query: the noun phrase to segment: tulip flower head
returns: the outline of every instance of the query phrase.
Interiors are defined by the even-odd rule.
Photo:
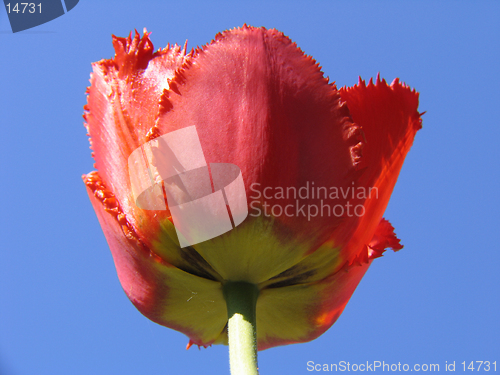
[[[189,345],[227,344],[233,286],[243,286],[253,298],[257,349],[309,341],[321,335],[337,320],[372,261],[388,249],[402,249],[390,223],[382,217],[406,156],[421,125],[417,93],[396,79],[390,85],[380,79],[339,89],[323,75],[316,61],[302,52],[290,39],[277,30],[245,26],[218,34],[210,44],[190,51],[174,44],[155,51],[146,31],[142,37],[113,38],[115,58],[94,63],[84,116],[97,170],[82,177],[112,253],[118,276],[127,296],[142,314],[157,323],[185,333],[190,338]]]

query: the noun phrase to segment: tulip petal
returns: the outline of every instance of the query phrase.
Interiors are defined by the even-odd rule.
[[[364,244],[368,245],[376,230],[381,220],[395,185],[405,157],[412,145],[416,133],[421,127],[421,114],[417,111],[418,105],[418,93],[396,79],[390,86],[383,80],[377,79],[376,84],[371,81],[367,86],[363,80],[351,88],[341,88],[340,93],[341,97],[348,107],[354,122],[361,126],[366,139],[362,152],[362,157],[360,174],[357,184],[366,191],[370,190],[371,194],[354,199],[353,205],[359,204],[363,205],[365,214],[351,220],[347,220],[337,230],[335,236],[339,243],[347,244],[343,250],[345,256],[352,259],[357,257]]]
[[[345,259],[343,259],[339,248],[336,248],[332,242],[327,242],[292,266],[275,276],[260,284],[260,288],[276,288],[299,284],[306,284],[322,280],[335,273],[345,264]]]
[[[309,341],[318,337],[334,324],[342,312],[371,263],[372,259],[380,257],[387,248],[391,248],[396,251],[402,248],[392,226],[386,219],[382,219],[368,247],[364,246],[362,251],[357,252],[365,255],[339,269],[339,263],[342,259],[338,256],[336,261],[332,261],[332,255],[337,252],[326,244],[287,272],[292,275],[299,270],[307,271],[292,278],[285,278],[281,275],[274,279],[279,281],[269,285],[261,291],[257,307],[258,344],[260,350],[280,345]],[[295,282],[295,285],[286,286],[286,284]]]
[[[112,37],[116,54],[114,59],[101,61],[93,64],[93,73],[91,77],[91,85],[88,90],[88,103],[85,107],[85,118],[95,161],[95,166],[99,171],[99,177],[120,203],[123,213],[133,229],[147,246],[166,261],[182,269],[200,276],[208,275],[215,279],[221,279],[202,258],[192,249],[180,249],[173,225],[169,220],[170,214],[168,210],[143,210],[137,207],[131,192],[130,179],[128,168],[128,158],[131,152],[139,147],[153,136],[150,132],[155,123],[160,108],[159,103],[162,92],[169,87],[169,80],[175,75],[175,71],[184,64],[190,57],[176,45],[153,53],[153,46],[146,32],[141,39],[136,31],[135,37],[122,38]]]
[[[116,54],[114,59],[100,61],[93,64],[93,72],[91,76],[91,85],[88,89],[88,102],[85,108],[86,112],[84,116],[97,169],[106,186],[114,193],[135,229],[140,232],[146,242],[150,238],[149,234],[158,232],[159,220],[150,220],[154,217],[168,218],[168,211],[145,211],[137,207],[131,194],[130,179],[128,171],[128,156],[137,148],[148,140],[148,133],[154,125],[158,114],[160,97],[164,89],[169,87],[168,80],[174,76],[175,72],[189,57],[176,45],[153,53],[153,46],[146,32],[142,39],[136,31],[135,37],[122,38],[112,37]]]
[[[359,158],[358,151],[362,142],[358,127],[351,121],[346,107],[341,105],[340,98],[335,86],[328,83],[316,62],[304,53],[281,32],[261,28],[244,27],[218,35],[215,41],[201,50],[197,50],[188,64],[176,73],[174,89],[166,90],[163,95],[164,105],[155,130],[162,135],[195,124],[207,163],[233,163],[241,169],[249,202],[280,206],[297,205],[296,198],[265,197],[257,189],[295,188],[308,185],[327,187],[347,188],[352,185]],[[289,248],[287,257],[297,262],[309,253],[314,251],[329,238],[342,219],[333,215],[317,215],[304,226],[304,215],[271,215],[277,225],[274,229],[284,248]],[[258,275],[259,264],[250,265],[240,260],[241,252],[230,246],[215,251],[216,246],[194,246],[203,257],[220,274],[247,274]],[[317,200],[308,197],[299,201],[301,205],[318,204]],[[231,270],[220,269],[221,259],[230,266]],[[339,197],[335,204],[341,205],[347,203],[347,198]],[[276,267],[274,276],[283,271]],[[305,242],[308,246],[295,246]]]
[[[369,266],[369,262],[359,266],[353,266],[348,271],[341,270],[321,281],[276,288],[268,288],[261,291],[257,305],[257,334],[259,350],[281,345],[311,341],[321,335],[337,320]]]
[[[111,251],[120,282],[127,296],[141,313],[153,321],[157,323],[184,333],[197,345],[209,345],[218,340],[225,328],[227,320],[227,312],[220,282],[186,272],[169,264],[148,249],[129,225],[123,218],[120,207],[116,205],[112,210],[99,196],[99,190],[95,190],[88,186],[87,191]],[[111,195],[104,199],[115,199]]]

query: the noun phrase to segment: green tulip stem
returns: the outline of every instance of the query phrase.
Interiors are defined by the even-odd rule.
[[[257,354],[256,325],[256,307],[259,290],[256,285],[245,282],[226,282],[223,288],[224,296],[227,304],[228,318],[228,330],[229,352],[231,375],[258,375]]]

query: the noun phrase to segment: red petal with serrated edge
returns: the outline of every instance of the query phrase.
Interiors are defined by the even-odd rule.
[[[287,37],[277,30],[267,30],[263,28],[244,27],[225,32],[217,37],[215,41],[196,54],[191,65],[182,70],[177,79],[177,93],[170,92],[168,99],[172,109],[159,116],[158,127],[163,134],[195,124],[207,163],[233,163],[241,169],[249,201],[253,202],[265,187],[269,193],[279,187],[286,189],[313,186],[347,188],[351,185],[357,161],[356,149],[361,143],[360,133],[350,119],[347,109],[341,106],[340,98],[335,86],[328,84],[316,62],[304,53]],[[323,215],[311,218],[311,225],[304,226],[304,217],[281,214],[275,219],[285,224],[294,237],[309,241],[317,237],[316,246],[324,242],[339,223],[340,217]],[[276,204],[282,207],[296,204],[296,200],[291,195],[282,199],[265,198],[265,202],[271,207]],[[304,205],[319,203],[310,197],[300,201]],[[342,205],[347,200],[340,198],[334,203]]]
[[[393,227],[388,220],[383,218],[379,224],[373,237],[368,246],[369,248],[369,254],[370,258],[376,258],[381,256],[385,250],[390,249],[397,251],[403,248],[403,245],[400,244],[400,239],[397,238]]]
[[[96,166],[104,183],[116,196],[129,220],[145,239],[149,238],[151,233],[158,233],[158,221],[151,218],[155,215],[168,216],[168,211],[153,212],[138,209],[132,197],[128,169],[128,158],[131,152],[146,142],[148,133],[154,125],[158,114],[160,97],[164,89],[168,87],[168,79],[173,77],[176,69],[182,65],[187,57],[178,46],[153,52],[153,46],[146,32],[141,39],[137,31],[134,37],[122,38],[112,36],[116,54],[114,59],[100,61],[93,64],[93,72],[91,76],[91,85],[88,90],[88,100],[85,117]]]
[[[339,91],[342,99],[347,105],[354,122],[360,125],[365,136],[366,141],[362,150],[362,159],[360,175],[356,186],[362,188],[366,195],[352,200],[353,205],[364,205],[363,215],[345,221],[335,232],[334,238],[345,245],[343,251],[346,259],[356,259],[364,245],[368,245],[376,230],[381,220],[398,177],[406,155],[411,147],[416,133],[421,127],[420,115],[418,111],[418,93],[396,80],[390,86],[383,80],[378,79],[374,85],[372,81],[367,85],[362,80],[352,88],[343,88]]]

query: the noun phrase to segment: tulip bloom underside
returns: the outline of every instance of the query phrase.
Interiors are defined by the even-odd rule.
[[[257,285],[260,291],[257,303],[257,337],[259,349],[312,340],[327,330],[339,316],[372,261],[387,249],[398,250],[402,248],[389,222],[382,218],[406,155],[421,124],[417,93],[396,79],[390,86],[381,79],[338,89],[323,76],[318,64],[279,31],[243,26],[217,35],[212,43],[189,52],[176,45],[155,51],[147,33],[126,38],[113,37],[115,58],[94,63],[84,116],[97,171],[83,176],[91,201],[110,247],[120,281],[127,295],[140,312],[153,321],[185,333],[193,344],[202,346],[227,342],[226,324],[228,320],[222,287],[226,281],[244,281]],[[127,161],[132,152],[158,136],[195,125],[207,163],[232,163],[241,169],[247,197],[259,197],[249,202],[249,213],[260,211],[261,215],[250,215],[236,228],[215,238],[185,248],[180,247],[169,210],[144,210],[137,206],[132,193]],[[255,193],[256,186],[269,192],[314,186],[346,191],[350,188],[377,192],[372,195],[339,194],[331,205],[362,207],[363,215],[325,214],[307,218],[265,211],[265,207],[297,205],[297,197]],[[299,202],[308,207],[320,204],[318,198],[309,196]]]

